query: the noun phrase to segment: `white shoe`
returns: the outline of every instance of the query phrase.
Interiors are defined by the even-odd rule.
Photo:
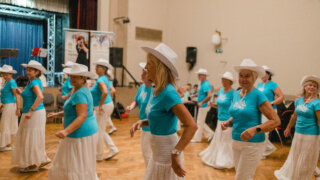
[[[110,151],[107,155],[105,159],[105,160],[109,160],[119,153],[119,150],[118,149],[114,151]]]
[[[9,151],[13,150],[12,149],[12,147],[2,147],[1,149],[0,147],[0,152]]]
[[[194,143],[200,143],[202,141],[198,141],[193,139],[189,142]]]
[[[110,129],[108,133],[109,135],[118,130],[116,129],[118,128],[112,127],[114,128]]]
[[[264,153],[263,152],[263,156],[265,156],[265,157],[270,155],[271,154],[275,151],[276,151],[277,148],[273,146],[271,149],[266,149]]]
[[[51,163],[51,159],[47,157],[47,158],[46,162],[40,163],[42,164],[38,167],[41,168],[45,166],[50,163]]]

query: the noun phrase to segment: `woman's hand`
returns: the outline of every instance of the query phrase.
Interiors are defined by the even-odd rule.
[[[57,117],[57,113],[49,113],[47,116],[47,118],[53,118]]]
[[[290,136],[291,132],[291,128],[289,128],[287,127],[284,132],[284,135],[286,138]]]
[[[21,115],[20,109],[17,109],[16,112],[16,116],[20,117]]]
[[[183,169],[180,158],[180,155],[172,154],[171,153],[172,167],[174,171],[177,175],[177,176],[182,177],[184,177],[186,175],[186,171]]]
[[[221,122],[221,126],[222,130],[225,130],[229,127],[230,121],[224,121],[226,122]]]
[[[58,132],[55,134],[58,138],[63,139],[68,135],[68,134],[65,129],[63,130],[62,130]]]
[[[131,130],[130,128],[130,133],[131,137],[133,137],[136,130],[140,130],[142,125],[143,121],[140,120],[138,121],[132,125]]]
[[[26,116],[25,114],[26,119],[30,119],[32,116],[32,112],[30,110],[27,114],[26,112]]]
[[[126,107],[126,112],[129,113],[133,108],[130,106],[132,105]]]
[[[240,137],[243,141],[247,141],[249,140],[257,133],[256,128],[257,127],[252,127],[247,129],[243,132],[242,133]]]

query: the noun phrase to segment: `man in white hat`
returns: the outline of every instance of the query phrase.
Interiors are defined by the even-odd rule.
[[[205,119],[208,111],[210,107],[208,107],[208,103],[212,96],[211,90],[212,92],[211,86],[208,80],[207,81],[207,76],[209,75],[206,69],[201,68],[196,72],[194,73],[198,74],[198,78],[200,81],[200,87],[198,93],[198,105],[199,109],[198,112],[197,121],[198,129],[193,138],[190,142],[201,142],[203,132],[206,137],[209,141],[211,139],[214,133],[213,132],[205,123]]]

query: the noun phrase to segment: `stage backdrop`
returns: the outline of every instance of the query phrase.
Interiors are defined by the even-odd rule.
[[[109,48],[111,47],[113,38],[113,33],[111,32],[106,32],[94,31],[74,29],[64,29],[65,31],[65,62],[69,61],[76,62],[77,62],[77,60],[86,58],[90,71],[95,72],[95,68],[93,64],[96,61],[100,58],[103,58],[109,60]],[[77,51],[77,46],[79,47],[79,37],[83,37],[84,39],[84,44],[88,52],[82,51],[80,54],[79,49]]]

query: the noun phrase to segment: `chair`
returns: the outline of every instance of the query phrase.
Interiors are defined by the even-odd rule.
[[[57,112],[58,110],[58,108],[56,107],[54,107],[54,99],[53,95],[48,93],[44,93],[44,98],[43,103],[45,107],[45,109],[47,113],[52,112]],[[54,123],[56,119],[54,117]]]

